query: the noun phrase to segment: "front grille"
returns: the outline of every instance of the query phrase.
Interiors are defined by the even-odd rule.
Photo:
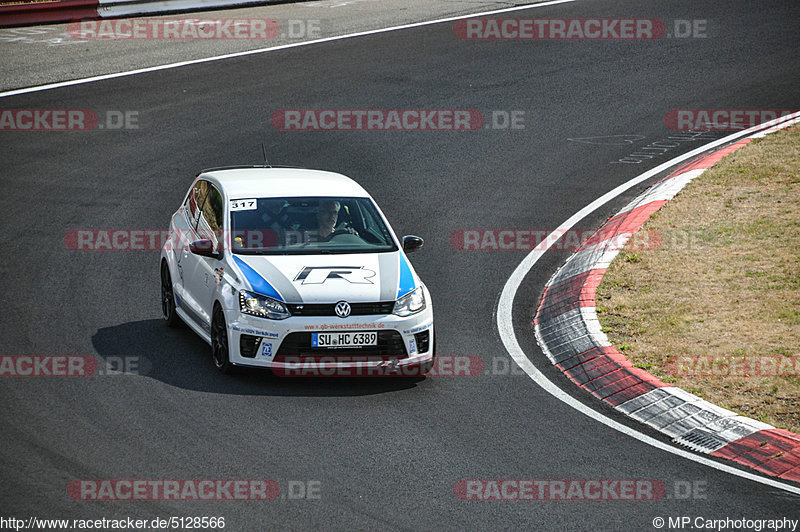
[[[294,316],[336,316],[335,309],[336,303],[327,303],[325,304],[287,304],[289,312]],[[392,313],[395,301],[383,302],[350,303],[351,309],[351,316],[376,315],[387,315]]]
[[[407,352],[402,336],[398,331],[390,330],[377,331],[377,345],[366,347],[329,347],[317,348],[311,347],[311,337],[312,333],[300,332],[291,333],[285,337],[278,350],[274,360],[278,362],[288,362],[295,363],[309,361],[315,361],[321,358],[341,358],[345,361],[373,361],[399,359],[407,358]]]

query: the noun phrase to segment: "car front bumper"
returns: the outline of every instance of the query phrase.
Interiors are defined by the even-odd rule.
[[[239,366],[271,368],[276,374],[286,376],[349,376],[414,375],[423,374],[433,360],[434,344],[433,312],[429,302],[428,308],[407,318],[394,315],[367,315],[339,318],[335,316],[307,317],[295,316],[282,320],[263,319],[236,312],[236,320],[228,322],[229,357],[232,363]],[[334,333],[338,332],[374,332],[378,334],[378,346],[354,348],[326,348],[312,347],[310,339],[313,333]]]

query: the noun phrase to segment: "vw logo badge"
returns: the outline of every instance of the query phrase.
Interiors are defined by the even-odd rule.
[[[347,318],[351,313],[351,308],[350,304],[345,301],[341,301],[336,304],[335,309],[336,315],[341,318]]]

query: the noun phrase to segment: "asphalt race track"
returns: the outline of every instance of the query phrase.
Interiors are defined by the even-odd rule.
[[[498,336],[494,313],[503,285],[526,251],[457,250],[449,239],[455,231],[477,229],[551,230],[597,197],[658,164],[725,134],[710,132],[640,164],[612,163],[649,144],[676,134],[665,127],[664,116],[671,109],[796,109],[800,100],[800,55],[796,44],[800,5],[793,1],[588,1],[510,12],[501,17],[572,18],[622,17],[673,20],[707,20],[707,37],[630,40],[469,41],[456,38],[452,22],[430,25],[2,98],[1,109],[91,109],[104,118],[107,111],[136,112],[138,129],[61,132],[0,132],[3,246],[0,286],[5,295],[0,330],[3,355],[90,355],[104,365],[135,359],[138,374],[97,375],[87,378],[8,378],[0,380],[0,516],[65,518],[223,516],[229,530],[296,529],[521,529],[652,530],[655,517],[778,519],[800,517],[798,496],[657,450],[586,417],[547,394],[515,367]],[[75,229],[164,229],[196,172],[210,166],[260,163],[262,141],[273,163],[333,170],[353,177],[372,193],[399,235],[415,233],[427,239],[424,248],[409,257],[433,294],[439,357],[478,357],[486,370],[480,375],[415,379],[289,379],[254,370],[227,377],[214,371],[208,346],[187,328],[172,330],[161,324],[157,251],[71,251],[64,236]],[[493,111],[524,111],[523,128],[467,131],[277,131],[269,118],[281,109],[474,109],[491,118]],[[73,501],[66,488],[75,479],[273,479],[283,495],[272,501]],[[667,492],[655,501],[462,501],[453,490],[461,479],[657,479]],[[515,325],[520,343],[537,367],[569,393],[615,419],[630,423],[574,386],[548,363],[536,345],[530,321],[544,284],[568,255],[562,251],[547,253],[528,276],[515,301]],[[583,220],[581,228],[594,229],[643,189],[642,184]],[[639,135],[629,143],[584,143],[566,139],[614,135]]]

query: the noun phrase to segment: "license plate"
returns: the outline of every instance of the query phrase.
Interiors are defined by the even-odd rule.
[[[335,332],[333,333],[312,333],[311,347],[348,347],[377,346],[377,332]]]

